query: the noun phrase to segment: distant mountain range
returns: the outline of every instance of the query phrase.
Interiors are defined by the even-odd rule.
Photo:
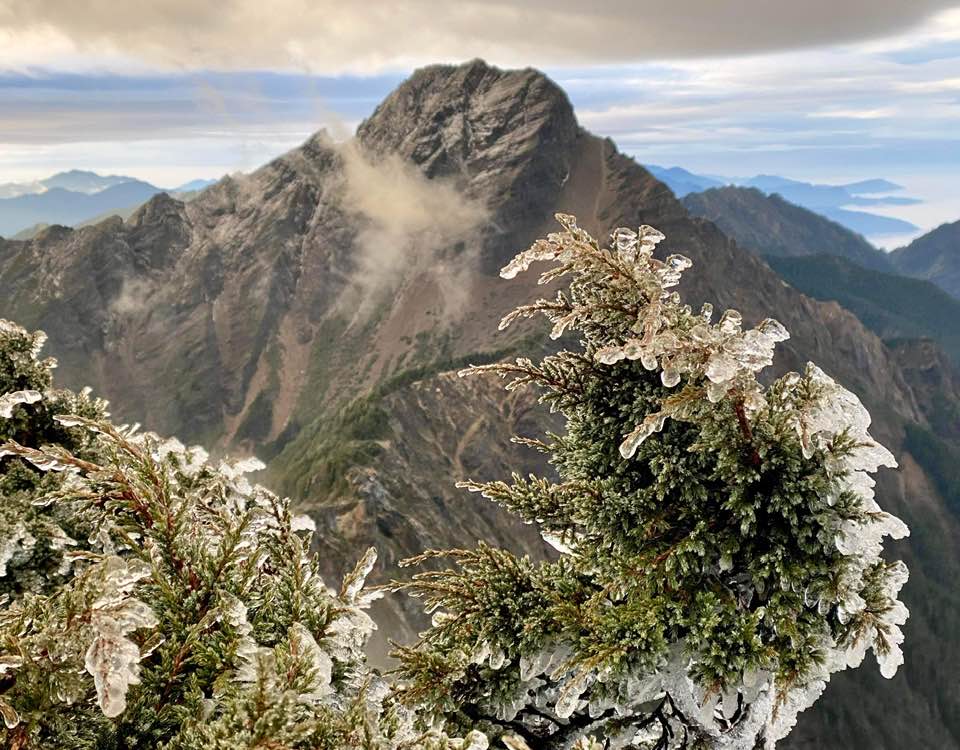
[[[26,183],[12,183],[0,184],[0,199],[14,198],[24,195],[43,193],[48,190],[59,188],[73,192],[92,194],[125,182],[136,181],[135,178],[117,175],[103,176],[91,171],[77,170],[72,170],[58,173],[45,179]]]
[[[885,252],[878,250],[858,234],[816,212],[794,204],[776,193],[768,195],[758,188],[726,186],[686,194],[682,202],[692,214],[711,220],[745,247],[754,249],[764,255],[791,257],[807,256],[826,253],[844,257],[863,266],[877,270],[893,271],[893,265]]]
[[[135,209],[157,193],[168,192],[179,197],[185,197],[214,183],[214,180],[195,180],[175,188],[166,190],[131,177],[116,175],[103,176],[91,171],[70,170],[33,183],[12,183],[0,184],[0,236],[28,239],[47,226],[56,224],[68,226],[76,226],[113,215],[129,216]]]
[[[960,301],[960,221],[943,225],[916,239],[910,245],[888,253],[874,247],[859,234],[817,212],[791,203],[776,193],[768,195],[757,188],[725,186],[687,193],[682,202],[691,213],[713,222],[742,245],[768,258],[802,258],[826,255],[838,256],[863,268],[925,281],[940,288],[931,298],[929,294],[915,302],[919,310],[934,302],[941,290]],[[838,277],[817,286],[817,292],[802,286],[804,292],[820,297],[819,291],[828,288],[839,290]],[[775,268],[810,269],[810,264],[775,263]],[[920,293],[921,287],[909,286],[910,294]],[[950,325],[960,318],[949,316]],[[885,282],[875,286],[889,288],[889,284]],[[842,301],[838,291],[832,298]],[[850,278],[849,274],[841,273],[839,278]]]
[[[812,298],[835,301],[856,314],[865,325],[889,343],[905,338],[927,338],[937,342],[960,367],[960,328],[955,324],[960,318],[960,222],[944,226],[920,238],[906,248],[890,253],[876,249],[859,235],[813,211],[792,204],[776,194],[767,196],[760,189],[727,186],[689,194],[682,201],[691,214],[710,220],[743,247],[760,255],[789,283]]]
[[[730,185],[755,188],[768,195],[777,194],[792,203],[815,211],[860,234],[870,236],[882,236],[916,231],[918,227],[908,221],[857,210],[851,210],[851,206],[883,206],[910,205],[922,202],[915,198],[888,194],[903,190],[902,186],[884,179],[872,179],[839,185],[815,184],[773,175],[759,175],[747,178],[739,178],[696,174],[682,168],[646,165],[651,172],[670,187],[677,197],[682,198],[690,194]]]

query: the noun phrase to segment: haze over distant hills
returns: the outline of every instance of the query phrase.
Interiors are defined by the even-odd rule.
[[[839,255],[863,266],[875,269],[893,271],[893,266],[886,253],[875,248],[860,235],[814,211],[798,206],[775,193],[768,195],[758,188],[728,186],[711,188],[702,192],[689,193],[682,199],[689,212],[714,222],[742,245],[766,255],[792,257],[825,253]]]
[[[96,193],[125,182],[136,181],[135,178],[117,175],[100,175],[94,172],[82,170],[71,170],[55,174],[50,177],[37,181],[25,183],[12,183],[0,184],[0,199],[13,198],[25,195],[42,193],[52,189],[58,188],[75,192],[89,194]]]
[[[810,183],[773,175],[759,175],[748,178],[728,177],[696,174],[679,167],[667,168],[648,164],[648,169],[671,188],[679,199],[693,193],[729,185],[755,188],[769,195],[777,194],[792,203],[813,210],[854,231],[867,237],[900,234],[918,230],[917,226],[905,220],[853,209],[849,207],[912,205],[921,202],[916,198],[889,194],[903,190],[902,186],[884,179],[871,179],[837,185]]]
[[[777,194],[767,195],[756,188],[726,186],[688,194],[682,202],[692,214],[712,221],[742,246],[759,254],[789,283],[812,298],[835,301],[856,314],[864,324],[887,342],[908,338],[934,339],[960,367],[960,331],[955,322],[960,319],[960,300],[937,286],[949,287],[957,279],[949,274],[949,247],[953,247],[953,257],[960,261],[960,221],[953,231],[952,246],[947,239],[951,234],[950,224],[917,240],[914,246],[889,254],[873,247],[863,237],[814,212],[788,202]]]
[[[91,171],[71,170],[31,183],[12,183],[0,184],[0,236],[28,239],[47,226],[55,224],[74,226],[115,215],[125,218],[152,196],[163,191],[182,197],[213,184],[214,180],[198,179],[172,189],[166,190],[132,177],[117,175],[103,176]]]
[[[898,283],[904,299],[910,299],[918,311],[936,303],[942,295],[940,290],[960,301],[960,221],[943,225],[916,239],[909,245],[889,253],[876,249],[860,235],[816,212],[791,203],[777,194],[767,195],[757,188],[724,186],[686,194],[683,203],[691,213],[712,221],[742,245],[768,258],[804,258],[828,255],[837,256],[862,268],[892,274],[902,282],[908,277],[925,281],[940,288],[926,290],[913,284]],[[843,302],[841,278],[854,279],[845,267],[839,276],[815,285],[818,290],[833,289],[834,299]],[[776,268],[805,269],[806,278],[812,278],[813,266],[807,261],[800,263],[774,263]],[[935,327],[942,321],[954,327],[958,316],[938,316],[934,313],[930,321]],[[890,290],[890,279],[880,282],[878,277],[875,287]],[[833,273],[839,268],[833,264],[823,268],[823,273]],[[820,297],[811,287],[801,286],[802,291]]]

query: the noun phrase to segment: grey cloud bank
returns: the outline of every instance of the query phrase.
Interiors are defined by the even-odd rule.
[[[798,48],[897,34],[956,4],[955,0],[807,0],[799,3],[768,0],[675,0],[616,0],[594,3],[570,0],[530,0],[511,2],[409,0],[403,3],[378,1],[350,3],[327,0],[225,0],[216,4],[183,0],[158,0],[124,5],[100,0],[0,0],[0,67],[43,64],[53,56],[66,60],[85,56],[101,59],[99,64],[122,66],[125,61],[171,69],[297,69],[328,73],[405,69],[423,62],[481,56],[496,63],[549,65],[713,56]]]

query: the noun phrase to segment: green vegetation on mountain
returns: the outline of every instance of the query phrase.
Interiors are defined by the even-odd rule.
[[[756,375],[773,363],[775,346],[790,336],[780,323],[769,318],[744,331],[740,312],[728,309],[714,322],[711,304],[695,312],[672,291],[692,262],[684,256],[652,257],[664,235],[651,227],[614,230],[609,249],[578,227],[573,216],[557,215],[564,229],[536,242],[502,269],[508,280],[538,261],[550,264],[540,282],[569,281],[556,296],[526,304],[506,316],[500,326],[542,314],[552,325],[551,338],[574,330],[581,344],[535,362],[526,357],[469,369],[462,375],[490,372],[508,379],[508,388],[535,387],[542,401],[565,416],[565,430],[527,444],[551,457],[558,479],[513,473],[508,480],[462,483],[538,527],[560,553],[559,560],[539,563],[484,544],[425,554],[418,561],[450,557],[455,568],[421,573],[395,587],[421,596],[437,615],[417,646],[400,650],[404,694],[453,726],[482,729],[511,748],[558,750],[586,742],[591,747],[772,749],[795,725],[797,714],[817,701],[832,673],[859,666],[871,648],[885,677],[892,678],[903,658],[898,649],[907,612],[896,596],[907,577],[905,565],[881,560],[882,538],[909,533],[901,521],[878,508],[869,474],[896,461],[866,433],[871,419],[858,399],[812,364],[763,388]]]
[[[535,280],[495,281],[496,270],[546,228],[555,212],[575,213],[594,235],[604,237],[613,227],[655,224],[670,237],[671,248],[696,262],[683,281],[687,298],[739,309],[748,323],[773,313],[793,334],[778,350],[776,371],[799,370],[811,359],[856,392],[874,416],[876,433],[905,461],[903,474],[878,476],[879,502],[907,520],[915,534],[895,547],[912,568],[904,599],[915,614],[907,625],[907,664],[895,681],[874,680],[866,670],[836,677],[829,689],[832,698],[807,711],[786,744],[795,747],[948,747],[960,742],[952,717],[960,715],[960,695],[929,677],[960,672],[960,640],[940,628],[960,629],[960,608],[951,593],[958,569],[957,520],[903,448],[904,424],[931,424],[917,406],[926,378],[909,385],[894,353],[847,310],[806,297],[710,222],[691,217],[665,186],[611,143],[582,130],[563,91],[536,70],[506,71],[475,61],[461,66],[435,66],[416,72],[376,109],[346,150],[320,134],[255,172],[226,178],[189,203],[158,195],[125,222],[116,219],[81,229],[49,228],[27,243],[0,240],[0,314],[48,331],[60,364],[58,382],[78,389],[88,383],[109,399],[117,419],[212,446],[216,453],[254,454],[270,460],[267,475],[275,487],[300,486],[294,501],[316,519],[323,573],[335,581],[371,543],[382,552],[372,580],[395,574],[397,561],[426,547],[450,547],[477,538],[540,560],[544,546],[534,531],[488,501],[455,490],[452,482],[469,476],[481,481],[518,472],[549,475],[545,457],[509,443],[510,433],[532,436],[560,427],[529,393],[502,391],[496,378],[462,378],[428,369],[476,353],[507,349],[531,330],[496,332],[496,320],[534,292]],[[398,597],[374,603],[383,628],[370,641],[378,659],[386,653],[385,633],[412,635],[430,623],[421,610]],[[423,367],[426,378],[404,383],[353,414],[359,425],[336,424],[336,417],[391,377]],[[328,439],[332,449],[343,445],[343,461],[333,470],[311,445]],[[287,469],[287,458],[304,462]]]
[[[612,250],[603,248],[568,216],[557,214],[565,231],[536,242],[501,271],[509,279],[536,261],[555,261],[540,283],[573,275],[568,291],[517,308],[500,325],[543,314],[553,323],[552,340],[576,330],[582,349],[509,363],[499,351],[468,373],[488,372],[545,389],[540,399],[565,416],[565,430],[524,444],[550,454],[560,482],[514,472],[511,482],[461,483],[536,526],[560,557],[542,564],[468,536],[451,552],[424,551],[421,562],[451,555],[459,569],[424,572],[390,587],[424,598],[434,624],[417,644],[399,647],[400,673],[385,678],[367,668],[365,647],[377,624],[364,611],[384,592],[363,590],[378,555],[370,548],[336,592],[324,585],[322,555],[309,552],[316,521],[293,513],[290,503],[243,476],[265,466],[255,459],[212,463],[204,450],[108,421],[105,402],[51,388],[54,361],[38,359],[45,337],[0,319],[0,742],[14,750],[130,750],[143,746],[180,750],[486,750],[492,740],[512,750],[598,750],[612,742],[645,750],[770,750],[794,728],[797,714],[815,703],[833,673],[859,666],[871,649],[884,676],[891,679],[903,662],[901,628],[909,614],[897,595],[909,575],[903,563],[882,560],[883,538],[907,536],[905,524],[876,505],[870,474],[896,461],[867,431],[871,418],[858,399],[812,364],[765,387],[755,378],[790,334],[773,318],[744,331],[740,312],[727,309],[715,324],[709,303],[696,314],[672,289],[692,262],[684,256],[652,257],[662,234],[648,226],[614,231]],[[378,402],[430,375],[432,366],[389,378],[368,398],[350,403],[333,427],[342,445],[388,438],[391,413]],[[335,492],[350,462],[337,454],[327,472],[311,476]]]
[[[767,263],[788,282],[803,293],[820,300],[833,300],[852,312],[871,330],[886,341],[907,338],[929,338],[934,340],[948,353],[955,363],[960,364],[960,300],[952,297],[930,282],[890,273],[867,269],[843,258],[829,255],[816,255],[803,257],[767,257]]]
[[[956,298],[960,298],[960,221],[943,225],[916,239],[909,245],[894,251],[891,255],[891,259],[899,271],[908,276],[929,280]]]
[[[321,579],[320,556],[309,552],[313,520],[293,514],[289,503],[243,476],[262,467],[256,460],[211,462],[203,449],[109,422],[104,402],[52,387],[53,360],[37,358],[45,338],[0,319],[0,736],[0,747],[18,750],[131,750],[145,747],[172,750],[240,750],[252,748],[299,750],[483,750],[488,745],[478,731],[456,740],[418,718],[418,707],[401,705],[391,684],[366,666],[365,645],[376,626],[365,610],[380,595],[363,588],[377,555],[369,549],[335,592]]]

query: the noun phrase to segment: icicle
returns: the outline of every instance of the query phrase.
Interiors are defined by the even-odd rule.
[[[651,435],[662,430],[667,417],[666,413],[660,412],[648,417],[624,439],[619,448],[622,457],[626,459],[632,458],[641,444]]]
[[[28,405],[40,401],[43,397],[41,393],[35,390],[22,390],[2,395],[0,395],[0,418],[4,418],[8,419],[12,418],[14,407],[21,404]]]
[[[740,332],[742,321],[742,316],[738,311],[731,309],[727,309],[722,315],[718,324],[720,332],[726,335],[736,334]]]

